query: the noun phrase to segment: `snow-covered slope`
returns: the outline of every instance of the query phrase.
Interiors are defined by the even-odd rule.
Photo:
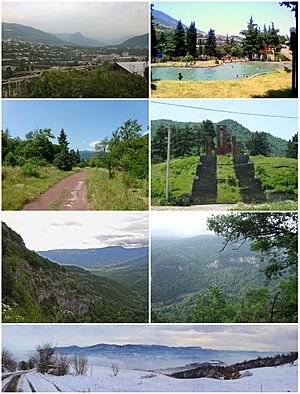
[[[206,378],[194,379],[177,379],[155,373],[122,369],[120,369],[118,375],[114,376],[112,368],[95,366],[89,368],[87,376],[73,376],[71,375],[59,377],[31,372],[24,374],[19,381],[19,391],[27,392],[32,391],[32,387],[38,392],[53,392],[57,391],[70,392],[104,392],[123,391],[174,392],[260,392],[297,392],[297,376],[298,366],[297,363],[293,365],[283,365],[278,367],[262,368],[250,370],[252,376],[246,376],[236,380],[219,380]]]

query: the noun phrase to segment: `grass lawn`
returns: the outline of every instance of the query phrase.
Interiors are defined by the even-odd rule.
[[[2,210],[20,210],[28,203],[32,201],[48,190],[52,186],[60,180],[79,171],[81,169],[76,169],[67,172],[59,170],[55,167],[39,167],[38,170],[40,174],[39,178],[35,177],[23,176],[21,167],[2,167]]]
[[[151,98],[241,98],[264,97],[291,97],[291,74],[281,70],[252,78],[248,78],[241,80],[227,80],[205,81],[181,81],[173,80],[169,81],[165,80],[153,82],[157,89],[151,91]]]
[[[245,204],[241,203],[237,204],[235,208],[230,210],[235,211],[297,211],[298,209],[298,205],[297,201],[281,201],[279,202],[275,202],[269,203],[269,202],[261,204]]]
[[[125,174],[120,173],[116,173],[114,177],[110,178],[107,170],[99,168],[87,168],[86,184],[88,189],[88,196],[89,206],[91,210],[148,210],[148,180],[137,180],[134,186],[129,181]]]
[[[251,158],[254,162],[256,175],[260,176],[262,182],[263,190],[273,190],[278,193],[291,193],[296,194],[298,190],[297,160],[288,158],[256,156]],[[218,185],[217,204],[231,204],[238,203],[242,210],[252,209],[263,210],[272,210],[267,207],[274,207],[274,210],[280,210],[284,207],[289,210],[297,209],[297,203],[292,201],[286,201],[274,203],[269,203],[252,206],[241,203],[242,199],[237,184],[232,158],[231,156],[218,156],[217,161],[217,176],[219,181]],[[194,176],[196,171],[196,167],[199,162],[199,157],[186,157],[171,160],[170,167],[170,171],[169,190],[172,197],[174,197],[174,201],[170,201],[172,205],[180,205],[176,200],[184,193],[191,192]],[[163,205],[164,199],[166,168],[166,163],[152,164],[151,181],[151,205],[156,206]]]

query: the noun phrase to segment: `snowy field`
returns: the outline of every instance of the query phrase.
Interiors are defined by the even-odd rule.
[[[59,377],[48,375],[44,375],[31,371],[22,375],[18,382],[18,391],[29,392],[35,391],[40,392],[55,392],[59,391],[66,392],[119,392],[123,391],[170,392],[252,392],[297,392],[298,388],[297,380],[298,382],[297,374],[298,365],[284,365],[277,367],[260,368],[250,370],[253,375],[234,380],[217,380],[208,378],[188,379],[177,379],[165,376],[160,374],[148,372],[120,369],[118,375],[114,376],[112,368],[95,366],[89,368],[87,376],[73,376],[71,375]]]

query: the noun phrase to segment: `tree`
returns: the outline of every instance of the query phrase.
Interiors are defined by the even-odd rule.
[[[243,30],[239,33],[244,36],[244,39],[242,43],[242,48],[245,55],[251,60],[253,59],[253,53],[258,53],[259,49],[260,49],[259,40],[259,33],[258,29],[257,24],[254,23],[252,15],[247,25],[247,30]]]
[[[56,354],[54,358],[54,371],[55,375],[59,376],[63,376],[68,374],[70,370],[71,360],[71,359],[68,355],[61,353],[57,354]]]
[[[95,145],[95,148],[99,155],[100,160],[101,159],[105,159],[105,157],[106,157],[109,145],[109,138],[107,137],[105,137]]]
[[[84,375],[87,373],[88,369],[88,358],[85,356],[81,354],[78,354],[73,356],[71,362],[73,367],[76,374],[77,375]]]
[[[115,131],[112,134],[112,141],[125,141],[134,140],[140,137],[141,135],[142,127],[143,126],[138,123],[136,119],[134,120],[128,119],[130,120],[125,121],[124,124]]]
[[[162,161],[165,161],[167,158],[168,133],[168,128],[162,125],[158,127],[157,132],[153,135],[151,145],[151,150],[153,161],[159,161],[158,158],[161,158]]]
[[[175,30],[173,39],[175,48],[174,55],[177,57],[185,56],[186,54],[185,34],[185,31],[181,21],[180,19]]]
[[[298,258],[297,254],[298,234],[298,217],[296,213],[277,213],[244,213],[214,216],[208,219],[208,228],[213,231],[218,235],[222,235],[225,239],[223,249],[227,246],[227,244],[233,242],[242,244],[247,241],[250,243],[251,249],[261,253],[262,257],[267,257],[268,263],[264,270],[265,276],[269,279],[281,277],[282,278],[297,265]]]
[[[158,48],[158,46],[156,34],[154,23],[154,18],[152,14],[152,9],[151,12],[151,57],[152,59],[156,59],[158,52],[157,46]]]
[[[42,345],[38,345],[36,348],[36,368],[37,372],[39,372],[43,374],[48,373],[54,366],[54,349],[51,343],[43,343]]]
[[[73,163],[72,160],[68,147],[69,143],[67,139],[67,136],[64,130],[65,129],[62,129],[58,138],[59,148],[60,146],[60,152],[56,154],[53,163],[56,166],[61,170],[66,171],[70,171],[72,168]]]
[[[187,50],[188,54],[196,58],[197,46],[197,31],[195,26],[195,22],[191,22],[191,23],[187,31],[186,36],[187,46]]]
[[[184,128],[179,128],[175,130],[177,131],[173,133],[172,144],[172,151],[176,158],[177,157],[183,156],[187,155],[190,155],[192,146],[194,145],[194,134],[190,127],[186,124]]]
[[[23,150],[23,154],[26,159],[31,158],[38,158],[46,160],[47,163],[52,163],[54,159],[54,147],[52,141],[51,141],[54,137],[50,128],[43,129],[37,129],[26,134],[26,138],[27,142],[24,146]]]
[[[216,39],[214,30],[210,29],[205,43],[204,49],[204,53],[206,56],[213,57],[217,56],[217,50]]]
[[[254,156],[261,155],[267,156],[270,154],[271,148],[270,150],[270,145],[268,141],[268,137],[266,132],[261,132],[255,131],[257,132],[251,134],[251,138],[247,141],[246,142],[246,146],[249,151],[250,155]]]
[[[166,47],[167,43],[166,37],[164,32],[162,31],[161,30],[160,35],[158,41],[158,47],[160,48],[160,52],[161,56],[163,55],[165,47]]]
[[[286,155],[288,158],[292,158],[297,159],[298,157],[298,133],[296,133],[292,138],[292,139],[288,141],[286,153]]]
[[[2,372],[6,372],[7,371],[12,372],[16,371],[17,366],[17,362],[15,360],[13,355],[7,348],[3,347],[2,350]]]

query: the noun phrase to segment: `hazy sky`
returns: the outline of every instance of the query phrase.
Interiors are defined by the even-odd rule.
[[[106,137],[110,137],[114,131],[124,123],[127,119],[137,119],[138,123],[142,125],[142,133],[147,132],[148,124],[148,102],[145,100],[57,100],[20,100],[14,101],[4,100],[2,103],[2,129],[8,128],[13,137],[17,137],[24,138],[27,133],[37,128],[50,128],[56,138],[63,127],[67,134],[71,149],[88,150],[93,149],[96,142]],[[57,138],[53,141],[57,143]]]
[[[185,99],[183,100],[155,100],[151,102],[151,119],[170,119],[178,121],[192,121],[199,122],[209,118],[214,122],[218,122],[225,119],[232,119],[238,122],[253,132],[258,131],[264,131],[288,140],[297,132],[298,124],[297,118],[298,114],[297,107],[297,100],[288,100],[284,99],[280,100],[260,99],[243,100],[225,99],[213,100],[197,99]],[[297,119],[286,119],[244,115],[226,113],[186,108],[157,104],[158,101],[161,103],[168,103],[208,108],[208,109],[251,113],[256,114],[279,115],[293,117]]]
[[[2,4],[2,20],[5,22],[24,24],[51,33],[71,33],[80,32],[84,35],[89,37],[102,39],[109,42],[112,39],[143,34],[148,33],[149,8],[148,4],[143,2],[88,2],[70,1],[50,2],[46,1],[30,2],[26,1],[12,2],[4,2]]]
[[[159,212],[151,211],[151,231],[152,237],[164,238],[185,238],[192,237],[205,234],[214,234],[214,232],[209,231],[206,224],[207,222],[207,218],[212,216],[214,214],[211,212],[205,212],[197,211],[193,212],[189,211],[181,211]],[[222,212],[222,214],[227,214],[226,212]]]
[[[81,346],[88,346],[101,343],[120,344],[157,344],[171,346],[200,346],[205,348],[220,349],[245,350],[272,351],[284,352],[297,350],[297,325],[291,325],[175,325],[104,325],[61,325],[19,325],[3,325],[3,345],[11,350],[29,350],[34,349],[36,345],[46,341],[51,341],[53,345],[60,346],[76,345]]]
[[[295,26],[295,20],[294,15],[288,8],[279,6],[279,1],[265,2],[261,1],[257,2],[247,2],[243,1],[233,2],[224,2],[213,1],[209,2],[154,2],[154,9],[164,12],[177,20],[181,19],[185,25],[189,25],[194,20],[198,29],[203,31],[208,32],[210,28],[214,29],[217,34],[239,35],[240,31],[247,28],[247,23],[252,15],[255,23],[263,28],[264,23],[267,26],[273,22],[281,35],[289,34],[290,27]]]
[[[141,212],[130,213],[125,212],[38,212],[2,212],[2,219],[8,226],[21,235],[27,248],[31,250],[46,250],[64,248],[76,248],[81,249],[112,246],[117,245],[125,247],[136,247],[147,246],[148,240],[148,214]]]

